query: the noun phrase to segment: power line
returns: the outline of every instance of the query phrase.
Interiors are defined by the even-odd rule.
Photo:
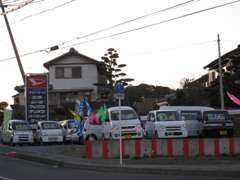
[[[132,32],[148,28],[158,25],[162,24],[176,20],[190,16],[194,15],[208,11],[222,7],[233,4],[240,2],[240,0],[236,0],[231,2],[222,4],[208,8],[197,11],[190,13],[179,16],[169,19],[155,23],[144,26],[143,26],[136,28],[128,30],[113,34],[89,40],[84,41],[77,43],[71,44],[64,47],[62,48],[67,48],[71,46],[74,46],[89,43],[95,41],[96,41],[113,37],[121,35]]]
[[[91,42],[96,41],[113,37],[128,33],[136,31],[147,28],[152,27],[157,25],[162,24],[179,19],[193,15],[204,12],[215,9],[229,5],[239,2],[240,2],[240,0],[236,0],[231,2],[222,4],[208,8],[197,11],[190,13],[179,16],[169,19],[163,21],[148,25],[132,29],[118,33],[113,34],[106,36],[102,36],[104,37],[97,38],[90,40],[85,41],[73,44],[63,47],[60,49],[64,49],[69,47],[83,44]],[[32,54],[43,52],[48,52],[46,51],[50,49],[49,48],[45,48],[45,49],[35,51],[26,53],[20,56],[26,56]],[[2,59],[0,61],[7,61],[15,58],[13,57],[10,58]]]
[[[85,35],[78,37],[72,39],[61,43],[60,45],[63,45],[73,41],[79,40],[84,38],[92,36],[103,32],[108,31],[115,28],[119,27],[132,22],[147,18],[148,17],[156,15],[173,9],[177,8],[181,6],[188,5],[186,4],[192,3],[196,1],[201,1],[199,0],[190,0],[182,3],[176,4],[172,6],[159,10],[154,12],[143,15],[129,20],[110,26],[109,27],[98,30]]]
[[[216,42],[212,40],[210,41],[198,42],[184,45],[180,46],[173,47],[156,50],[159,52],[160,51],[167,51],[180,49],[189,47],[198,46],[211,43]],[[26,53],[21,55],[21,57],[26,56],[33,54],[45,52],[49,52],[46,50],[50,48],[46,48],[46,49],[34,51]],[[15,59],[15,57],[9,57],[11,58],[0,59],[0,63],[1,62],[9,61]],[[141,53],[134,54],[134,55],[143,54],[148,54],[143,52]]]
[[[11,8],[11,9],[4,12],[0,13],[0,15],[4,15],[17,10],[24,7],[25,6],[31,3],[33,0],[27,0],[21,4],[17,5],[15,6],[17,7]]]
[[[78,0],[71,0],[69,1],[68,1],[58,5],[51,8],[49,8],[39,12],[26,16],[18,20],[11,23],[11,24],[15,24],[19,22],[21,22],[25,20],[33,17],[39,15],[43,14],[47,12],[49,12],[62,7],[74,2]],[[36,2],[44,1],[45,0],[40,0]]]
[[[97,31],[93,32],[83,36],[74,38],[70,40],[63,42],[60,44],[58,45],[63,45],[70,42],[81,39],[97,34],[117,27],[126,24],[139,20],[152,16],[177,8],[181,6],[188,5],[186,4],[192,3],[196,1],[201,1],[199,0],[190,0],[183,2],[160,10],[137,17],[120,23],[114,25]],[[27,19],[37,15],[42,14],[48,11],[50,11],[68,4],[73,2],[77,0],[72,0],[70,1],[69,1],[54,7],[50,9],[45,10],[31,15],[25,17],[19,20],[12,23],[13,24]],[[46,48],[38,51],[34,51],[26,54],[21,55],[24,56],[28,55],[45,51],[46,51],[50,48]],[[15,58],[13,57],[9,58],[4,59],[4,61],[7,61]],[[43,0],[38,0],[37,2],[41,1],[45,1]]]

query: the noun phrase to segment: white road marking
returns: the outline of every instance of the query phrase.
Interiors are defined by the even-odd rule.
[[[14,180],[6,177],[0,176],[0,180]]]

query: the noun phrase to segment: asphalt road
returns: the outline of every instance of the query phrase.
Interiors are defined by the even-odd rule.
[[[202,176],[204,177],[196,176],[178,176],[164,175],[134,174],[112,173],[114,172],[104,173],[89,171],[84,171],[76,169],[72,169],[62,168],[26,161],[9,157],[0,156],[0,180],[24,180],[28,179],[41,180],[80,180],[97,180],[95,179],[102,180],[135,180],[133,179],[140,180],[157,180],[161,179],[165,180],[203,180],[201,179],[208,180],[236,180],[240,178],[220,177],[210,177]]]

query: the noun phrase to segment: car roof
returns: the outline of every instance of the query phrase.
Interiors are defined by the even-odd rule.
[[[200,111],[215,110],[214,108],[205,106],[161,106],[160,109],[165,110],[169,109],[173,110],[184,111],[198,111],[196,110]]]
[[[108,112],[109,111],[119,110],[119,108],[122,110],[134,110],[132,107],[128,106],[122,106],[118,107],[120,106],[114,106],[116,107],[112,107],[108,108]]]
[[[13,119],[14,120],[9,120],[9,122],[24,122],[29,123],[25,120],[21,120]]]
[[[44,123],[50,123],[48,122],[52,123],[51,122],[57,123],[57,121],[38,121],[39,124]]]
[[[151,113],[162,112],[177,112],[177,110],[171,109],[173,110],[169,109],[164,110],[160,109],[161,110],[154,110],[150,111]]]

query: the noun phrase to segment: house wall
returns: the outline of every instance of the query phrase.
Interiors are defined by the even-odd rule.
[[[62,90],[81,89],[93,89],[92,96],[96,98],[97,94],[97,87],[93,84],[98,82],[98,74],[97,65],[93,63],[91,63],[87,60],[85,59],[81,59],[74,57],[70,57],[63,60],[59,60],[57,64],[49,66],[49,83],[53,86],[53,90]],[[56,67],[75,67],[77,66],[81,66],[82,68],[82,77],[79,79],[56,79],[55,75],[55,71]]]

